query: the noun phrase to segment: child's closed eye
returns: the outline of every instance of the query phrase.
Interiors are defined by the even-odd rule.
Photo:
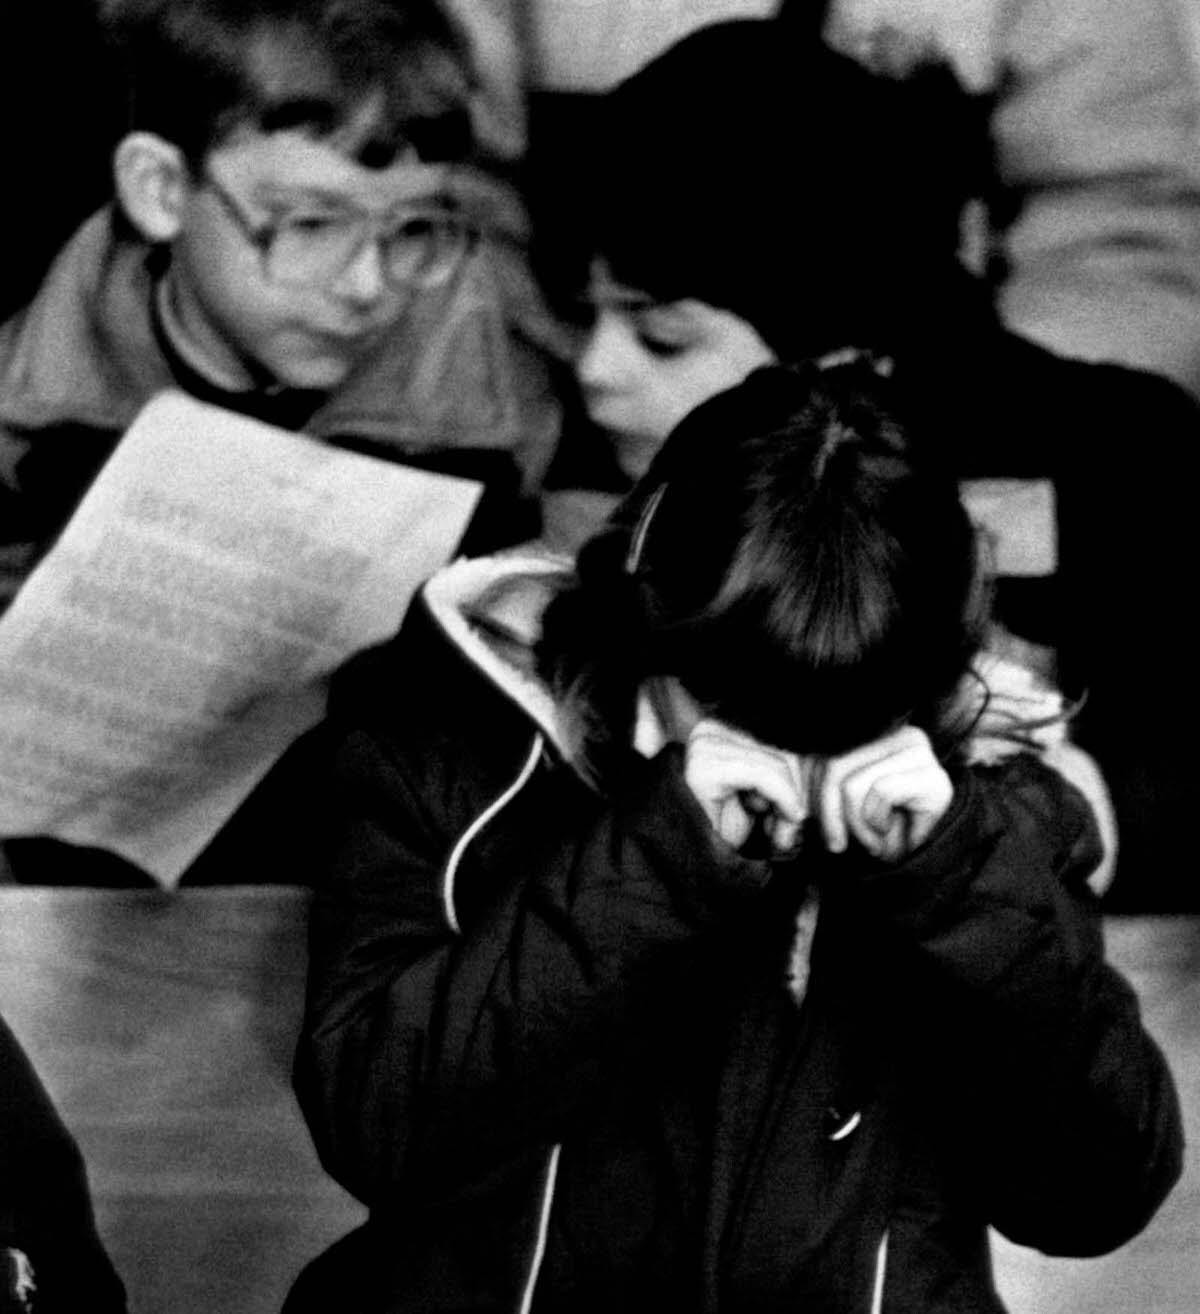
[[[704,337],[702,327],[686,307],[678,305],[655,306],[641,311],[636,316],[636,328],[639,342],[652,354],[664,358],[682,355],[702,345]]]

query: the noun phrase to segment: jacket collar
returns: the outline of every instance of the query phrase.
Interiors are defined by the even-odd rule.
[[[424,603],[443,634],[480,672],[533,719],[565,756],[567,739],[560,714],[550,690],[532,673],[532,650],[540,631],[542,611],[557,591],[572,578],[571,558],[533,548],[508,554],[458,561],[436,573],[423,589]],[[959,691],[960,709],[973,727],[964,749],[968,763],[993,764],[1024,749],[1054,760],[1070,746],[1063,696],[1027,667],[996,651],[979,652]],[[643,708],[639,713],[639,738],[649,741]]]
[[[540,633],[542,613],[552,597],[573,576],[570,559],[536,550],[458,561],[435,574],[422,590],[423,603],[442,634],[504,696],[524,710],[565,758],[567,740],[559,710],[548,687],[532,671],[533,648]]]
[[[151,395],[175,382],[154,336],[150,313],[151,291],[156,273],[152,248],[120,237],[116,213],[108,206],[88,219],[57,256],[32,302],[0,328],[0,423],[17,428],[37,429],[75,424],[107,430],[124,430]]]

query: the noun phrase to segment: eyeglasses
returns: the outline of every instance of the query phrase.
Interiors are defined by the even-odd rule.
[[[402,208],[379,216],[351,206],[298,208],[258,224],[245,214],[235,197],[208,175],[204,181],[248,242],[258,250],[266,279],[278,285],[303,288],[333,283],[354,261],[368,242],[374,242],[381,254],[384,277],[396,289],[431,289],[447,282],[476,243],[476,232],[462,215],[447,206],[432,205]]]

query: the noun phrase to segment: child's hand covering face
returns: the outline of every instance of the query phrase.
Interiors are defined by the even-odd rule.
[[[845,852],[852,838],[877,859],[896,862],[924,842],[952,803],[953,787],[923,731],[910,725],[834,759],[804,757],[762,744],[746,734],[711,718],[696,722],[686,739],[685,780],[721,839],[737,850],[745,845],[758,821],[777,855],[794,848],[803,822],[812,815],[830,853]]]
[[[815,811],[829,851],[844,852],[852,835],[871,855],[886,861],[897,861],[922,844],[949,808],[953,797],[953,783],[936,757],[924,731],[909,725],[862,746],[845,755],[823,761],[813,793]]]
[[[762,824],[774,851],[783,852],[793,847],[806,814],[806,790],[801,759],[796,755],[760,744],[750,736],[714,719],[700,720],[687,737],[684,779],[722,840],[738,850],[748,841],[757,817],[763,816]]]

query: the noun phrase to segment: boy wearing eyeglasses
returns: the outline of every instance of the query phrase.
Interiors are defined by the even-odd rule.
[[[115,203],[90,218],[63,249],[31,304],[0,329],[0,608],[7,605],[138,411],[153,394],[170,386],[240,413],[371,453],[481,480],[488,490],[468,534],[470,550],[486,550],[528,535],[524,514],[549,459],[558,427],[539,305],[521,253],[520,206],[477,165],[472,116],[476,92],[468,42],[433,0],[109,0],[105,15],[128,82],[129,126],[114,154]]]
[[[557,436],[554,339],[526,265],[521,204],[484,152],[486,88],[477,88],[470,43],[434,0],[105,0],[104,16],[127,79],[130,120],[114,152],[115,197],[69,240],[28,307],[0,328],[0,613],[7,607],[147,401],[163,389],[180,389],[201,401],[367,454],[477,480],[485,489],[459,548],[471,554],[529,538],[536,493]],[[299,769],[272,773],[244,807],[252,818],[184,875],[185,883],[294,878],[278,847],[309,807]],[[0,882],[143,885],[147,876],[114,854],[37,836],[0,844]]]

